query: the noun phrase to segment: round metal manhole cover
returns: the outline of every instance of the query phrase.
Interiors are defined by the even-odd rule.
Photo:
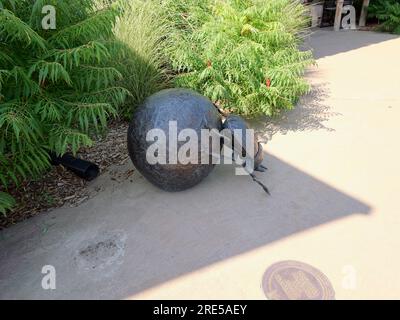
[[[335,292],[328,278],[319,270],[305,263],[294,261],[283,261],[274,264],[267,269],[263,277],[262,287],[267,298],[274,300],[333,300],[335,297]]]

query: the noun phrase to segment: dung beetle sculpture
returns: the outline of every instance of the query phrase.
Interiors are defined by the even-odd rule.
[[[225,120],[223,124],[223,128],[231,131],[233,139],[237,140],[234,145],[238,147],[235,151],[242,157],[246,158],[247,154],[246,155],[247,145],[245,131],[249,128],[243,118],[237,115],[227,115]],[[255,171],[265,172],[267,168],[262,165],[263,157],[263,150],[262,146],[259,142],[254,140],[254,147],[253,145],[254,150],[253,165]],[[238,131],[242,133],[237,136]]]
[[[235,153],[241,157],[245,159],[242,165],[246,169],[246,162],[252,160],[252,165],[255,171],[265,172],[267,169],[262,163],[264,156],[263,149],[261,143],[253,139],[253,146],[247,146],[245,131],[249,128],[243,118],[237,115],[227,115],[225,120],[223,124],[223,129],[228,129],[231,133],[231,135],[235,141],[234,146],[237,146],[232,151],[232,156],[235,160]],[[255,182],[260,185],[267,194],[270,194],[269,189],[261,182],[257,178],[252,171],[246,171],[253,180]],[[247,151],[247,149],[253,147],[253,157],[249,158]]]
[[[202,141],[202,129],[212,130],[218,134],[222,129],[235,130],[233,129],[246,130],[247,126],[243,119],[238,116],[227,116],[223,125],[220,112],[209,99],[192,90],[184,89],[165,89],[151,96],[137,109],[133,117],[128,130],[128,152],[133,163],[139,172],[154,185],[166,191],[181,191],[194,186],[204,179],[213,169],[215,165],[212,160],[215,156],[209,142]],[[205,164],[203,161],[193,162],[172,161],[175,157],[165,150],[172,150],[178,151],[188,141],[174,138],[186,129],[190,129],[195,133],[196,141],[195,154],[190,154],[191,158],[204,159],[204,155],[208,160]],[[254,157],[255,169],[261,171],[265,169],[261,164],[263,157],[261,144],[255,143],[255,150]],[[242,156],[246,157],[246,144],[239,140]],[[153,155],[166,161],[149,161],[149,154]],[[268,192],[268,189],[257,180],[252,172],[248,172],[250,176]],[[154,143],[159,143],[159,148],[154,149]],[[165,140],[165,147],[162,146],[161,140]],[[223,139],[221,134],[217,139]],[[150,154],[149,150],[155,151]]]
[[[214,166],[210,160],[208,164],[197,164],[191,163],[185,164],[177,163],[170,163],[172,159],[168,158],[165,164],[159,163],[151,164],[146,157],[147,150],[153,142],[146,139],[149,131],[153,129],[159,129],[166,133],[167,143],[166,148],[169,149],[171,141],[169,139],[170,124],[176,121],[177,128],[177,132],[187,128],[195,130],[198,136],[201,137],[201,129],[212,129],[221,130],[222,126],[222,121],[218,111],[208,99],[193,91],[184,89],[165,89],[149,97],[138,109],[135,113],[128,129],[128,151],[133,163],[142,175],[155,185],[166,191],[179,191],[187,189],[197,184],[202,180],[213,170]],[[177,141],[177,150],[185,143]],[[201,157],[201,146],[198,147],[199,153],[198,157]]]

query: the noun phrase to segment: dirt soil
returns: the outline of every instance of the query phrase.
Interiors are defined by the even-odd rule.
[[[51,167],[49,171],[40,179],[24,182],[17,188],[10,189],[9,192],[15,199],[18,205],[5,217],[0,215],[0,230],[8,227],[50,209],[65,206],[73,207],[81,204],[96,194],[99,190],[94,191],[88,188],[88,182],[80,178],[60,165]],[[83,148],[77,155],[77,157],[96,163],[100,168],[100,174],[106,172],[111,165],[121,165],[126,163],[129,158],[127,151],[126,140],[126,134],[129,123],[122,121],[118,121],[110,124],[108,132],[102,137],[96,138],[92,147],[88,148]]]

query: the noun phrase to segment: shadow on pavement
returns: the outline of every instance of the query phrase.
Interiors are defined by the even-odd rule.
[[[400,38],[396,35],[377,32],[370,32],[353,30],[335,32],[330,28],[324,28],[322,29],[317,29],[313,32],[311,37],[307,40],[304,49],[314,48],[313,50],[315,59],[318,59],[342,53],[390,40]]]
[[[270,189],[272,196],[267,196],[264,191],[247,176],[235,176],[233,166],[219,165],[205,181],[192,189],[178,193],[168,193],[155,188],[136,174],[133,183],[127,182],[120,185],[112,192],[104,192],[80,207],[62,209],[55,213],[44,214],[5,230],[0,245],[0,298],[50,298],[54,299],[85,298],[125,298],[196,270],[269,244],[303,231],[355,214],[366,214],[371,211],[368,205],[338,190],[273,156],[267,154],[265,162],[269,169],[266,174],[256,174]],[[41,289],[41,268],[49,263],[57,269],[57,290],[49,291]],[[42,221],[51,221],[53,225],[43,232],[39,227]]]
[[[329,93],[326,85],[320,84],[313,84],[310,92],[302,97],[293,110],[285,111],[274,117],[261,117],[248,121],[250,127],[255,129],[261,142],[266,143],[273,138],[276,133],[285,134],[289,132],[321,130],[332,131],[335,131],[324,123],[332,117],[339,116],[341,115],[339,113],[331,111],[331,107],[326,102]],[[314,71],[310,71],[309,75]]]

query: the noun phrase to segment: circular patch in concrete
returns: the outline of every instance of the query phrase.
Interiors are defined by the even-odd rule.
[[[81,244],[80,248],[77,253],[75,260],[80,268],[87,270],[102,269],[109,266],[118,265],[121,261],[124,255],[125,247],[125,235],[119,232],[109,233],[101,234],[92,239]]]
[[[329,280],[321,271],[310,265],[296,261],[283,261],[274,264],[267,269],[263,277],[262,285],[264,292],[268,299],[277,300],[333,300],[335,297],[335,292]]]

